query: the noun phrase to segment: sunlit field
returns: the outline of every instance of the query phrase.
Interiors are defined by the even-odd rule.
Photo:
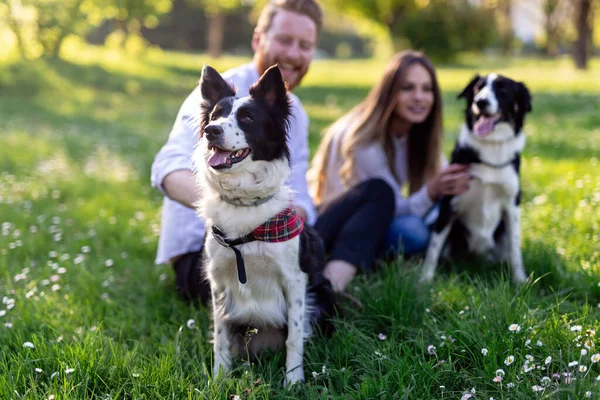
[[[524,262],[533,283],[519,288],[509,283],[507,265],[453,265],[442,268],[431,287],[417,286],[418,261],[398,261],[373,274],[359,277],[348,290],[355,300],[344,299],[333,338],[315,337],[307,344],[305,357],[306,385],[283,389],[284,353],[267,353],[254,363],[238,360],[231,375],[213,377],[208,311],[177,300],[171,267],[154,265],[162,195],[150,187],[150,167],[154,156],[166,139],[180,104],[197,82],[203,64],[209,64],[221,71],[249,60],[238,58],[209,59],[203,56],[152,51],[137,60],[114,51],[79,46],[69,50],[62,61],[19,63],[0,60],[0,375],[0,399],[465,399],[600,398],[600,342],[597,338],[600,297],[600,63],[595,61],[588,72],[574,71],[571,60],[511,60],[466,56],[455,65],[438,67],[444,98],[445,150],[448,154],[457,135],[465,104],[455,98],[475,73],[499,72],[526,83],[533,94],[533,112],[528,117],[525,131],[528,139],[522,167]],[[310,144],[314,153],[325,127],[363,98],[382,72],[385,61],[367,60],[337,61],[317,60],[297,93],[311,118]]]

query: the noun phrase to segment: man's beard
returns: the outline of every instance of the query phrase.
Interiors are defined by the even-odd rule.
[[[273,65],[277,64],[277,61],[268,57],[262,49],[259,49],[255,54],[255,61],[258,71],[260,77],[267,69]],[[297,71],[295,80],[291,82],[284,80],[286,83],[289,91],[291,91],[299,85],[302,79],[308,71],[308,66],[303,70]]]

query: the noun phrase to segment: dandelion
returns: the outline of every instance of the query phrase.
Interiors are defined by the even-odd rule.
[[[141,375],[138,373],[134,373],[131,375],[135,378],[137,378]],[[238,397],[239,399],[239,396]]]
[[[582,326],[580,325],[575,325],[570,328],[570,330],[573,332],[581,332],[582,328]]]
[[[482,347],[481,352],[483,356],[487,356],[488,352],[488,349],[487,348],[483,348]]]
[[[528,338],[525,342],[526,347],[530,348],[529,347],[531,346],[529,346],[531,342],[530,338],[529,340]]]
[[[387,339],[387,336],[385,334],[381,333],[378,334],[378,339],[382,341]]]
[[[596,362],[600,361],[600,354],[598,353],[596,353],[592,355],[591,358],[592,363],[598,363]]]
[[[44,371],[40,368],[35,368],[35,372],[37,373],[41,373]]]
[[[472,394],[470,393],[465,393],[461,398],[461,400],[467,400],[471,398],[472,398]]]
[[[497,369],[495,373],[497,376],[501,376],[501,377],[505,376],[505,373],[503,369],[498,369],[498,371]]]
[[[55,285],[52,285],[51,289],[53,290],[51,291],[56,291],[60,289],[60,285],[58,284],[54,284]]]
[[[502,381],[502,377],[500,376],[496,376],[493,378],[493,382],[496,383],[500,383]]]
[[[587,355],[588,351],[586,349],[582,349],[580,353],[581,353],[581,356],[583,356]]]
[[[109,259],[105,261],[105,265],[106,267],[110,267],[114,265],[114,263],[112,259]]]
[[[240,400],[240,396],[238,395],[234,395],[232,400]]]
[[[90,248],[89,246],[84,246],[81,248],[81,252],[84,253],[89,253],[91,249]]]
[[[579,372],[586,372],[587,370],[587,366],[583,365],[580,365],[579,368]]]
[[[539,339],[536,343],[536,344],[538,347],[542,347],[543,346],[543,342],[540,340]]]
[[[512,382],[508,382],[506,386],[510,389],[514,387],[516,385]]]
[[[0,317],[2,317],[6,315],[6,310],[0,310]]]
[[[551,379],[549,377],[545,376],[541,378],[541,383],[545,386],[549,385],[551,383]]]
[[[525,357],[528,362],[530,362],[534,361],[534,357],[532,355],[528,354]]]
[[[57,338],[57,342],[60,342],[58,343],[62,342],[63,338],[64,337],[60,336]]]
[[[569,362],[568,365],[570,367],[577,366],[579,364],[578,361],[571,361],[573,362]]]
[[[54,396],[53,394],[49,396],[48,399],[49,400],[54,400],[55,398],[55,394]]]
[[[543,387],[539,385],[534,385],[532,388],[533,391],[535,392],[539,392],[544,390],[544,387]]]
[[[318,375],[319,374],[315,371],[312,371],[312,375],[314,379],[315,378],[316,379]]]
[[[590,398],[592,396],[592,392],[590,391],[586,391],[585,393],[585,397],[588,398]]]
[[[427,348],[427,352],[431,355],[436,355],[436,347],[433,345],[429,345]]]
[[[189,319],[186,324],[188,329],[192,329],[196,327],[196,324],[194,319]]]
[[[27,342],[29,341],[23,343],[23,347],[30,348],[34,348],[34,344],[31,342]]]
[[[520,325],[516,324],[511,324],[508,329],[512,332],[520,332],[521,328]]]
[[[505,359],[505,362],[504,360],[505,365],[509,366],[510,365],[514,362],[514,356],[510,355]]]
[[[552,360],[552,358],[553,357],[549,356],[545,359],[544,364],[546,365],[550,364]]]

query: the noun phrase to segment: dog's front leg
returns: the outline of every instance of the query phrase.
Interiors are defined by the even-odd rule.
[[[454,221],[453,218],[448,221],[446,225],[438,231],[438,226],[432,233],[423,265],[423,269],[421,278],[421,282],[431,282],[435,273],[441,252],[447,239]]]
[[[306,274],[300,271],[299,267],[295,266],[298,272],[286,279],[286,291],[288,335],[286,342],[286,377],[284,383],[285,386],[299,382],[304,382],[303,356],[304,338],[304,323],[306,303],[306,290],[308,278]]]
[[[513,275],[513,281],[516,283],[524,283],[527,279],[522,260],[521,243],[520,212],[520,208],[516,205],[512,205],[507,208],[505,222],[507,229],[507,234],[509,238],[510,247],[509,254],[509,260]]]
[[[214,377],[216,377],[221,367],[223,367],[224,371],[228,373],[231,363],[231,351],[228,327],[223,315],[222,306],[219,298],[222,294],[222,290],[211,284],[212,306],[213,310],[214,336],[213,351],[214,349]]]

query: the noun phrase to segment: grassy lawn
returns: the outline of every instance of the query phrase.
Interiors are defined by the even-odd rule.
[[[208,312],[176,300],[170,266],[153,266],[162,196],[149,185],[150,167],[155,154],[164,142],[180,105],[197,80],[203,62],[222,71],[247,60],[236,58],[211,60],[201,56],[155,52],[139,60],[101,49],[80,48],[70,51],[65,60],[51,63],[0,63],[0,399],[232,399],[236,394],[241,399],[459,399],[469,393],[476,399],[586,398],[600,398],[600,354],[597,338],[600,297],[600,63],[596,60],[588,72],[575,71],[570,60],[552,61],[538,59],[514,61],[465,57],[460,64],[439,67],[445,110],[446,152],[456,138],[464,105],[454,98],[475,72],[498,71],[527,83],[533,94],[533,111],[526,126],[527,142],[523,165],[523,228],[525,265],[535,282],[516,289],[506,278],[507,266],[451,266],[440,272],[431,287],[416,286],[417,264],[398,261],[377,274],[359,277],[349,291],[361,303],[345,302],[332,340],[316,337],[305,346],[306,386],[283,390],[284,353],[267,354],[253,364],[238,362],[231,376],[213,377]],[[311,118],[311,146],[314,151],[324,128],[363,97],[384,69],[383,61],[316,61],[298,94]]]

